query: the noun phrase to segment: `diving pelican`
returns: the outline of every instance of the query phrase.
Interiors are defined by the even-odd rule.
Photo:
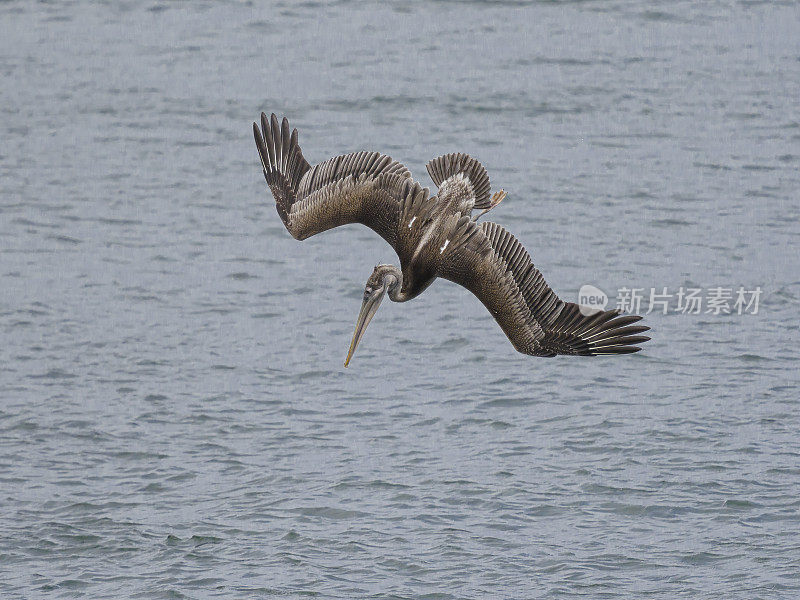
[[[589,313],[577,304],[560,300],[544,280],[521,243],[503,227],[492,222],[477,223],[478,218],[499,204],[506,195],[502,190],[492,195],[486,169],[476,160],[465,154],[448,154],[430,161],[426,169],[439,190],[434,196],[413,179],[407,167],[378,152],[357,152],[334,157],[312,167],[305,159],[298,144],[297,129],[290,130],[285,116],[280,124],[275,114],[269,119],[261,113],[261,129],[254,121],[253,129],[265,179],[275,199],[277,211],[290,234],[299,241],[343,224],[360,223],[371,228],[394,248],[402,266],[383,264],[376,266],[366,283],[363,302],[344,366],[348,366],[354,352],[386,293],[393,302],[404,302],[415,298],[440,276],[470,290],[486,306],[518,352],[534,356],[627,354],[641,350],[636,345],[651,339],[640,334],[650,328],[634,324],[642,318],[612,310]],[[473,209],[482,211],[473,217]]]

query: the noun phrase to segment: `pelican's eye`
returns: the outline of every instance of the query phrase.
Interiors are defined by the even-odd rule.
[[[374,290],[370,287],[366,287],[368,288],[365,288],[364,297],[365,300],[369,298],[371,295],[373,291]]]

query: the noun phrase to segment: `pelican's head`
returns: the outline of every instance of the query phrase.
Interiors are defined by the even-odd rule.
[[[368,279],[365,287],[362,305],[344,366],[347,367],[368,325],[376,313],[381,302],[387,291],[393,290],[398,287],[401,276],[399,268],[391,265],[377,265]]]

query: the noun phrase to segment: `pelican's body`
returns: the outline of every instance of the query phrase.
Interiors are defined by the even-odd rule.
[[[451,244],[461,218],[470,216],[475,203],[471,193],[471,186],[467,178],[459,174],[455,176],[440,189],[437,196],[421,198],[417,204],[410,205],[401,214],[398,224],[399,231],[396,246],[403,276],[401,289],[397,301],[405,301],[414,298],[427,288],[435,280],[443,262],[451,258],[453,251]]]
[[[561,301],[547,285],[522,245],[506,230],[492,222],[477,223],[477,218],[497,205],[506,195],[501,191],[491,196],[488,176],[481,163],[465,154],[448,154],[428,162],[427,169],[439,191],[434,196],[412,179],[409,170],[399,163],[377,152],[361,152],[335,157],[312,167],[305,161],[297,141],[297,130],[290,132],[286,118],[280,125],[274,113],[269,121],[262,112],[262,131],[254,122],[254,133],[267,182],[275,198],[277,210],[290,234],[300,240],[339,225],[359,222],[372,228],[396,250],[401,266],[379,265],[367,281],[363,303],[345,367],[385,293],[395,302],[406,302],[420,294],[439,276],[468,288],[484,303],[518,351],[535,356],[619,354],[639,351],[635,345],[650,338],[638,335],[649,328],[631,325],[641,319],[637,316],[620,316],[618,311],[600,311],[586,316],[576,304]],[[474,209],[483,210],[476,216],[472,215]]]

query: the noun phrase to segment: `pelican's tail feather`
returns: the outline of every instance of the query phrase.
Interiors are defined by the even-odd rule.
[[[466,154],[458,153],[444,155],[427,162],[426,169],[434,182],[438,187],[446,180],[454,175],[462,174],[469,179],[474,191],[475,203],[473,208],[480,209],[487,209],[491,206],[490,193],[490,182],[486,170],[480,162]]]

